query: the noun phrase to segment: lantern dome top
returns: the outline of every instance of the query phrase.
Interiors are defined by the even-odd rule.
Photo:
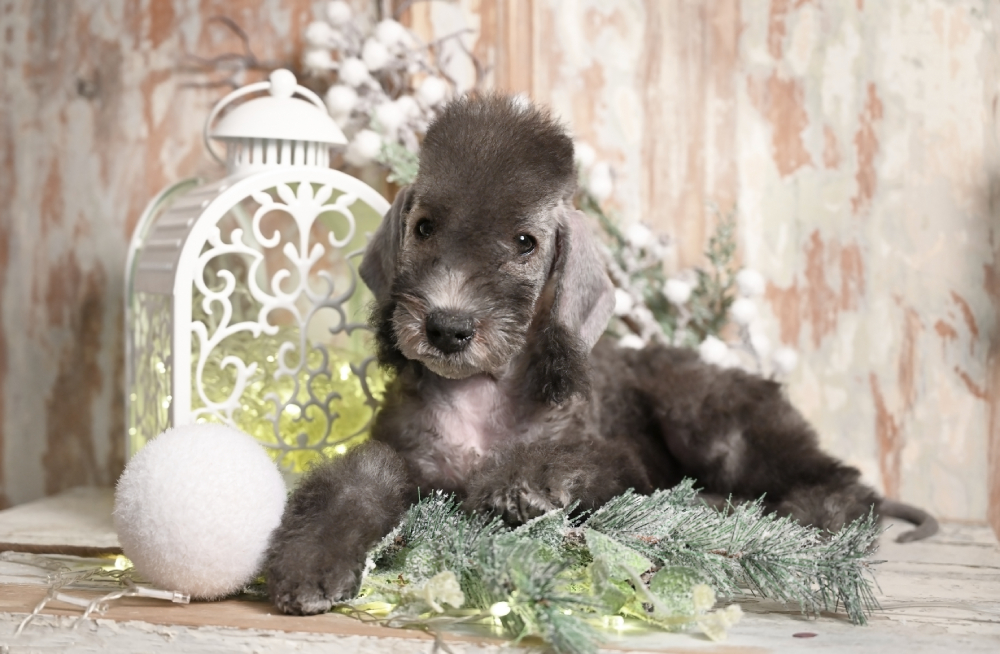
[[[215,139],[240,138],[262,138],[317,142],[338,145],[346,144],[346,139],[341,130],[327,112],[322,103],[315,104],[292,97],[298,88],[294,74],[283,68],[270,73],[270,95],[253,99],[233,109],[220,120],[210,135]]]
[[[216,104],[206,121],[204,133],[206,145],[214,157],[222,163],[223,159],[216,153],[209,139],[224,141],[228,150],[227,163],[231,171],[266,168],[278,165],[327,165],[329,146],[346,144],[347,140],[337,124],[328,113],[322,100],[310,90],[297,84],[294,74],[284,68],[271,72],[268,81],[251,84],[235,90]],[[270,94],[249,100],[232,109],[211,129],[212,124],[223,109],[241,97],[267,89]],[[305,100],[294,97],[301,95]]]

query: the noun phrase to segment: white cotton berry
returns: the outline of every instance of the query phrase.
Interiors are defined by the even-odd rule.
[[[339,124],[350,116],[357,104],[358,100],[358,95],[354,88],[341,84],[337,84],[330,87],[325,94],[324,100],[330,114]]]
[[[406,95],[402,95],[395,100],[394,103],[398,108],[403,116],[407,119],[412,119],[417,118],[422,114],[419,106],[412,96]]]
[[[141,576],[161,588],[190,594],[194,598],[211,599],[223,597],[243,588],[257,575],[265,554],[271,532],[280,524],[287,491],[280,472],[265,451],[251,436],[230,427],[214,424],[195,424],[171,429],[152,440],[130,460],[116,486],[113,520],[124,555],[130,559]]]
[[[699,345],[698,349],[701,360],[707,363],[721,366],[728,364],[730,357],[730,352],[728,346],[722,341],[716,337],[710,335]]]
[[[375,38],[386,47],[390,49],[405,45],[408,40],[408,34],[406,28],[396,20],[390,19],[386,19],[379,22],[374,29]]]
[[[760,357],[765,357],[770,353],[771,347],[771,342],[769,338],[759,330],[750,328],[750,342],[753,349]]]
[[[530,98],[524,93],[519,93],[510,97],[510,103],[515,110],[521,113],[526,112],[531,109],[532,104]]]
[[[798,359],[798,354],[794,349],[787,347],[778,347],[772,355],[772,360],[777,371],[783,374],[787,374],[791,372],[797,367]]]
[[[748,325],[758,316],[758,310],[755,302],[748,298],[742,297],[736,299],[730,307],[730,315],[737,324],[742,325]]]
[[[757,297],[764,293],[766,286],[766,282],[763,276],[758,271],[748,268],[744,268],[737,274],[736,279],[738,288],[741,294],[748,297]]]
[[[344,59],[340,64],[339,69],[339,78],[341,82],[355,88],[360,86],[366,82],[370,77],[368,69],[364,62],[357,58],[352,57]]]
[[[605,200],[611,196],[613,192],[614,186],[610,165],[605,162],[598,162],[591,168],[587,185],[587,189],[594,198],[600,202]]]
[[[306,51],[304,55],[303,62],[304,68],[309,71],[318,72],[322,72],[331,69],[334,65],[330,52],[326,49],[313,48]]]
[[[330,24],[336,27],[342,26],[348,23],[352,17],[352,10],[349,4],[342,0],[335,0],[328,3],[326,7],[326,17]]]
[[[621,337],[618,342],[619,347],[627,349],[643,349],[647,343],[639,336],[633,333],[629,333]]]
[[[630,293],[620,288],[615,288],[615,301],[614,314],[618,316],[628,315],[634,307],[634,300]]]
[[[664,285],[663,294],[671,303],[677,306],[682,306],[688,302],[692,293],[693,289],[691,284],[685,281],[677,279],[668,279]]]
[[[580,170],[585,172],[589,170],[596,160],[596,152],[592,146],[584,142],[579,142],[575,144],[575,158]]]
[[[318,48],[329,48],[335,37],[334,31],[328,23],[323,21],[314,21],[307,26],[305,34],[305,41],[310,46]]]
[[[395,135],[398,130],[406,120],[404,113],[400,106],[393,101],[382,103],[375,108],[373,115],[378,127],[382,134],[391,137]]]
[[[648,248],[655,240],[652,232],[647,226],[640,222],[637,222],[630,225],[626,230],[624,235],[627,242],[632,246],[638,248]]]
[[[362,60],[369,71],[378,71],[386,67],[392,61],[393,57],[385,45],[373,38],[369,38],[365,42],[363,47],[361,56]]]
[[[348,146],[345,155],[345,160],[351,165],[358,167],[366,165],[376,160],[381,151],[383,141],[379,134],[369,129],[359,130]]]
[[[433,107],[441,103],[447,95],[448,91],[448,85],[444,80],[436,76],[427,76],[420,84],[417,90],[417,96],[422,103],[428,107]]]

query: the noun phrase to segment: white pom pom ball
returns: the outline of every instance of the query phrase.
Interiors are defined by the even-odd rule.
[[[427,76],[421,83],[417,91],[417,96],[423,104],[429,107],[433,107],[439,104],[445,99],[448,93],[448,87],[446,82],[441,78],[434,76]]]
[[[407,45],[408,37],[406,28],[396,20],[390,19],[386,19],[379,22],[376,26],[374,31],[376,40],[377,39],[388,48]]]
[[[114,520],[122,550],[142,576],[161,588],[187,593],[196,599],[216,599],[238,591],[254,578],[262,565],[271,532],[279,525],[286,500],[286,486],[274,463],[251,436],[224,425],[197,424],[168,430],[150,442],[130,460],[116,487]]]
[[[783,374],[789,374],[797,367],[798,361],[798,354],[794,349],[787,347],[779,347],[773,354],[772,359],[777,371]]]
[[[350,116],[358,102],[358,94],[354,88],[341,84],[337,84],[330,87],[325,95],[325,103],[332,117],[339,123],[346,121]]]
[[[615,288],[615,300],[614,315],[619,316],[623,316],[631,312],[635,303],[633,298],[626,290],[619,288]]]
[[[590,193],[600,202],[605,200],[613,194],[614,186],[610,165],[605,162],[597,162],[591,169],[587,186]]]
[[[595,163],[597,155],[593,147],[584,142],[576,142],[574,150],[575,158],[581,170],[586,172]]]
[[[369,164],[377,158],[381,151],[383,141],[380,135],[372,130],[364,129],[359,131],[349,145],[345,153],[345,160],[351,165],[359,167]]]
[[[758,313],[757,307],[753,300],[745,297],[741,297],[736,299],[730,307],[730,315],[737,324],[742,325],[748,325],[757,317]]]
[[[341,0],[335,0],[328,3],[326,9],[326,16],[331,25],[339,27],[348,23],[352,17],[352,10],[349,4]]]
[[[314,21],[307,26],[305,36],[306,43],[317,48],[329,48],[335,39],[335,33],[328,23],[320,21]]]
[[[369,70],[363,61],[353,57],[344,59],[340,64],[338,73],[340,81],[352,87],[358,87],[365,83],[370,77]]]
[[[710,335],[699,345],[698,349],[700,357],[706,363],[722,366],[727,364],[729,357],[729,348],[725,343],[716,337]]]
[[[736,275],[736,281],[741,294],[748,297],[754,297],[763,295],[766,289],[766,281],[761,273],[753,269],[745,268]]]
[[[329,51],[325,49],[308,49],[304,56],[303,64],[306,69],[313,72],[321,72],[331,69],[334,65],[332,57]]]
[[[369,71],[376,71],[380,70],[389,64],[393,58],[386,46],[376,39],[370,38],[365,41],[362,51],[361,58]]]
[[[676,279],[668,279],[665,284],[663,292],[666,298],[673,304],[678,306],[682,306],[687,303],[691,296],[693,291],[692,285],[684,280]]]

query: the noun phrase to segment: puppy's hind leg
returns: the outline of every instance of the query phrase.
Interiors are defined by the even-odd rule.
[[[327,611],[334,602],[349,598],[358,593],[367,550],[398,524],[408,505],[410,485],[404,462],[392,448],[376,441],[369,441],[339,458],[319,465],[307,475],[289,499],[280,525],[272,536],[265,566],[269,594],[276,607],[284,613],[308,615]]]

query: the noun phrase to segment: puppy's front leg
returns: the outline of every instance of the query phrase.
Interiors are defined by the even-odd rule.
[[[465,504],[467,510],[499,515],[510,525],[520,524],[551,510],[579,502],[578,508],[582,510],[594,509],[629,488],[634,488],[640,492],[650,492],[650,484],[637,455],[621,445],[590,439],[572,442],[547,441],[517,444],[497,449],[472,476]]]
[[[319,465],[307,475],[289,499],[280,525],[272,536],[266,563],[266,575],[270,597],[277,608],[285,613],[310,614],[325,612],[336,602],[354,596],[359,589],[366,553],[374,544],[397,525],[408,505],[410,485],[405,465],[397,453],[385,444],[371,440],[339,458]]]

